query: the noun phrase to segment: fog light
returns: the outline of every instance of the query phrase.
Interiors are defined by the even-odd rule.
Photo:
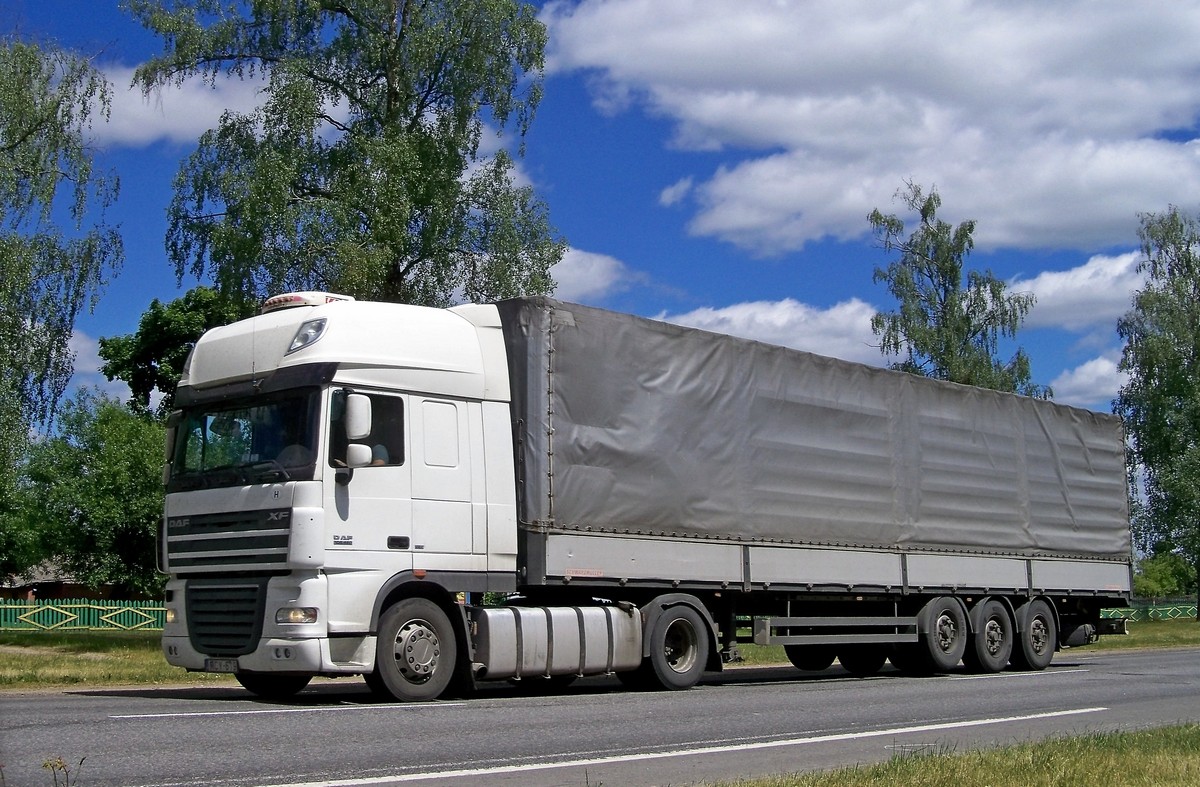
[[[276,623],[285,624],[307,624],[316,623],[318,618],[318,612],[317,608],[309,607],[298,607],[294,608],[280,608],[277,612],[275,617]]]

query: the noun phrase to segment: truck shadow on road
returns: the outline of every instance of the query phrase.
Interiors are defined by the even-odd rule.
[[[257,697],[236,684],[208,685],[181,685],[92,689],[68,689],[63,692],[70,695],[156,700],[210,702],[279,707],[315,707],[354,704],[368,705],[393,704],[393,700],[376,696],[357,678],[318,679],[291,700],[273,700]],[[719,673],[707,673],[697,686],[714,688],[738,685],[768,685],[776,687],[892,680],[920,681],[951,677],[999,677],[995,676],[973,676],[962,668],[926,676],[903,675],[888,666],[873,676],[857,677],[836,666],[817,672],[802,672],[787,665],[772,666],[736,667]],[[440,703],[469,703],[523,697],[584,696],[633,692],[612,677],[599,676],[579,679],[569,686],[550,689],[545,683],[528,679],[521,683],[483,682],[470,696],[443,698]],[[1055,663],[1053,670],[1076,668],[1078,663]]]

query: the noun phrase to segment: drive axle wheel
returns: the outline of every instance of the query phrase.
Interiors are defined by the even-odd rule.
[[[668,689],[686,689],[698,682],[703,673],[707,660],[709,640],[705,622],[695,610],[685,605],[678,605],[664,609],[656,621],[651,633],[649,662],[659,686]]]
[[[447,687],[454,673],[457,651],[454,631],[449,619],[438,605],[428,599],[412,598],[402,601],[387,610],[380,619],[377,644],[375,677],[367,682],[374,688],[381,686],[396,699],[403,701],[425,701],[437,698]]]

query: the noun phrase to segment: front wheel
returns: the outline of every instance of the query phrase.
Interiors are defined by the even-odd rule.
[[[396,699],[402,701],[427,701],[435,699],[447,688],[454,673],[457,657],[457,646],[453,626],[444,611],[431,600],[410,597],[389,608],[380,619],[377,641],[375,675],[367,681],[371,689],[383,688]]]
[[[656,621],[650,636],[650,649],[649,662],[658,684],[663,688],[674,690],[688,688],[696,684],[704,672],[708,651],[708,632],[704,621],[698,612],[685,604],[664,609]]]
[[[303,675],[285,675],[266,673],[239,672],[235,674],[236,680],[246,689],[256,695],[265,699],[276,700],[282,700],[291,698],[305,688],[311,682],[311,676]]]

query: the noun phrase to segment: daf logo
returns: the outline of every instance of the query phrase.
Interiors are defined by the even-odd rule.
[[[289,518],[290,512],[287,511],[268,512],[268,521],[274,522],[285,521]]]
[[[171,528],[188,527],[190,524],[190,517],[179,517],[175,518],[169,519],[168,524]]]

